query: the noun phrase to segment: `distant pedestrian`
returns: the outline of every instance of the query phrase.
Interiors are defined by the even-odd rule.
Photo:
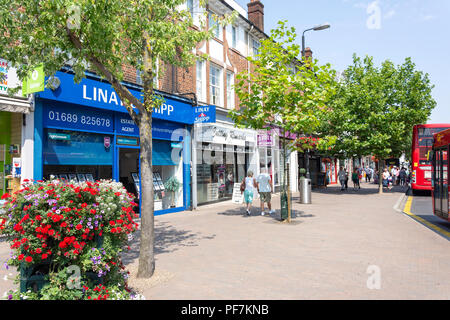
[[[388,188],[390,191],[389,183],[389,179],[391,175],[390,174],[387,168],[385,168],[383,173],[382,176],[382,183],[384,188]]]
[[[343,167],[341,166],[339,171],[338,174],[338,178],[341,185],[341,191],[344,190],[345,187],[346,173]]]
[[[264,203],[267,203],[269,214],[272,214],[276,212],[271,208],[271,205],[272,182],[270,175],[267,173],[265,168],[261,168],[261,172],[256,179],[256,186],[260,196],[261,211],[261,215],[265,215],[264,207]]]
[[[372,173],[371,168],[367,167],[366,167],[365,171],[366,175],[366,182],[369,182],[369,184],[371,179]]]
[[[407,175],[406,170],[403,166],[399,173],[400,184],[401,186],[405,186],[406,184],[406,179]]]
[[[254,194],[254,190],[257,186],[256,181],[253,177],[253,171],[249,170],[246,177],[243,180],[241,184],[241,190],[244,189],[244,201],[246,205],[246,211],[247,215],[251,215],[251,207],[253,200]]]
[[[348,180],[349,178],[348,173],[346,168],[344,169],[345,173],[345,188],[347,191],[348,187]]]
[[[354,189],[358,188],[359,190],[360,188],[360,176],[358,172],[358,169],[355,169],[352,175],[352,180]]]

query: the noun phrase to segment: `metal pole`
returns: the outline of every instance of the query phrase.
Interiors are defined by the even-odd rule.
[[[305,55],[305,38],[304,34],[305,30],[302,35],[302,57],[306,56]]]
[[[309,179],[310,179],[309,161],[309,149],[307,149],[307,150],[305,153],[305,160],[306,174],[306,178]],[[302,57],[306,56],[305,55],[305,37],[304,35],[306,31],[311,30],[309,29],[307,30],[305,30],[302,35]]]
[[[288,215],[288,223],[292,222],[291,221],[291,196],[290,189],[289,168],[289,163],[286,163],[287,188],[287,197]]]

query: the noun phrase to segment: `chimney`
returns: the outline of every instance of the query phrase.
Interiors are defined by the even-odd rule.
[[[312,53],[313,53],[311,49],[309,48],[311,47],[307,47],[305,50],[304,56],[307,58],[308,58],[312,57]]]
[[[248,8],[248,17],[249,21],[253,23],[257,28],[264,32],[264,5],[258,0],[249,0],[251,1],[247,4]]]

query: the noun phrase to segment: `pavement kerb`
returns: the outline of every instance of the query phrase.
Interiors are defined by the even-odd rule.
[[[402,213],[404,212],[404,206],[405,207],[403,204],[406,203],[408,197],[405,193],[400,196],[393,208],[396,211]],[[399,209],[402,208],[403,208],[403,209]]]
[[[431,230],[438,233],[439,234],[444,237],[448,240],[450,240],[450,232],[445,230],[426,220],[418,216],[411,212],[411,208],[413,199],[415,197],[411,196],[407,196],[407,199],[402,211],[401,212],[406,215],[425,226]]]

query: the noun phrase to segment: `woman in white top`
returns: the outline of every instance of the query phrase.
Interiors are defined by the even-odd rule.
[[[243,182],[245,185],[244,196],[244,200],[246,204],[247,208],[246,209],[247,215],[250,215],[251,204],[252,204],[254,193],[254,189],[257,187],[255,178],[253,178],[253,172],[249,170],[247,174],[247,177],[244,178]]]
[[[390,187],[389,184],[390,173],[389,173],[387,168],[385,168],[383,174],[382,173],[383,181],[383,187],[388,187],[389,190],[392,188]]]

